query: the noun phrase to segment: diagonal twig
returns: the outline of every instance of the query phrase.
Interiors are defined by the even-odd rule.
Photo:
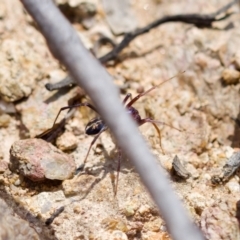
[[[206,27],[211,28],[213,22],[220,21],[228,18],[231,14],[226,13],[227,10],[235,4],[238,3],[238,0],[234,0],[218,10],[214,13],[210,14],[180,14],[169,16],[165,16],[159,19],[154,21],[143,28],[139,28],[133,31],[126,34],[121,42],[114,47],[110,52],[99,58],[100,63],[106,63],[111,60],[115,60],[118,56],[121,51],[129,45],[131,41],[132,41],[137,37],[148,32],[153,29],[165,23],[174,22],[182,22],[188,24],[192,24],[198,27]],[[73,78],[68,75],[66,78],[59,82],[53,84],[49,82],[46,86],[47,90],[51,91],[72,85],[72,86],[76,84]],[[225,13],[222,17],[217,18],[221,13]]]
[[[138,36],[144,34],[148,32],[154,28],[159,26],[162,24],[170,22],[181,22],[189,24],[193,24],[197,26],[198,27],[206,27],[211,28],[213,22],[220,21],[225,19],[229,17],[231,14],[226,14],[220,18],[217,18],[218,15],[225,12],[232,6],[238,2],[238,0],[234,0],[214,13],[210,14],[182,14],[170,16],[166,16],[155,21],[142,28],[139,28],[134,31],[127,33],[121,42],[111,51],[105,55],[99,58],[99,60],[103,63],[105,63],[111,60],[114,60],[123,49],[128,46],[130,42],[136,38]]]

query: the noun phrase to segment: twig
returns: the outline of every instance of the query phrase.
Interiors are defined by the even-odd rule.
[[[232,14],[226,14],[220,18],[217,18],[218,15],[225,12],[232,6],[237,3],[238,3],[238,0],[233,1],[212,14],[182,14],[170,16],[166,16],[155,21],[142,28],[139,28],[132,32],[127,33],[121,42],[111,51],[105,55],[99,58],[99,60],[103,63],[105,63],[111,60],[115,59],[122,50],[129,45],[129,43],[133,40],[138,36],[146,33],[162,24],[170,22],[181,22],[189,24],[193,24],[197,26],[198,27],[208,27],[208,28],[212,27],[212,23],[216,21],[220,21],[230,16]]]
[[[216,17],[223,13],[224,13],[231,7],[238,2],[238,0],[234,0],[220,9],[214,13],[210,14],[181,14],[170,16],[166,16],[154,21],[143,28],[139,28],[133,31],[126,34],[122,41],[113,48],[110,52],[99,58],[100,63],[106,63],[111,60],[115,60],[121,51],[129,45],[131,41],[132,41],[137,37],[148,32],[153,29],[165,23],[174,22],[181,22],[194,25],[198,27],[204,27],[211,28],[213,22],[220,21],[227,18],[232,14],[226,14],[220,18]],[[68,76],[66,81],[63,80],[58,83],[54,84],[48,84],[52,90],[59,89],[64,87],[68,87],[70,85],[75,85],[75,80]],[[51,91],[48,87],[47,89]]]
[[[189,218],[179,199],[178,199],[165,175],[164,171],[157,163],[139,132],[137,127],[125,110],[122,105],[119,98],[117,89],[113,84],[112,78],[109,75],[106,70],[90,53],[83,45],[78,35],[51,0],[21,0],[28,11],[38,24],[47,41],[49,47],[54,56],[64,64],[77,83],[83,88],[90,97],[104,120],[111,130],[118,144],[135,166],[135,167],[141,178],[158,207],[167,225],[169,231],[173,239],[178,240],[203,240],[202,235]]]
[[[46,225],[50,225],[54,220],[56,217],[57,217],[64,211],[65,207],[63,206],[59,208],[51,215],[52,216],[48,218],[45,222]]]

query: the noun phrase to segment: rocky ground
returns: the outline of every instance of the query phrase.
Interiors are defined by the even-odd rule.
[[[91,110],[84,108],[77,110],[67,122],[64,133],[56,141],[57,149],[49,144],[33,138],[52,126],[59,109],[68,104],[68,100],[78,95],[84,101],[90,101],[81,89],[77,88],[50,92],[45,89],[44,84],[57,82],[66,76],[65,70],[51,55],[36,25],[26,13],[19,1],[9,0],[1,0],[0,5],[0,113],[0,227],[0,239],[144,239],[171,239],[167,233],[165,224],[139,179],[138,175],[129,161],[124,156],[121,165],[117,194],[114,197],[118,153],[116,147],[108,132],[102,134],[90,153],[84,170],[73,176],[75,169],[83,163],[92,137],[84,134],[85,126],[95,115]],[[202,230],[208,240],[233,240],[240,239],[239,227],[236,217],[236,202],[240,199],[239,164],[240,160],[237,156],[233,165],[228,159],[240,149],[240,52],[238,48],[240,40],[239,6],[235,5],[231,10],[234,14],[224,21],[215,23],[212,29],[201,28],[181,23],[171,23],[165,24],[137,38],[123,51],[117,64],[109,63],[106,67],[120,90],[122,100],[127,92],[134,96],[185,70],[185,72],[163,84],[138,101],[134,106],[138,109],[142,117],[151,117],[182,130],[180,131],[168,126],[160,125],[164,155],[160,145],[157,133],[151,124],[143,125],[140,129],[152,151],[169,176],[173,187],[184,203],[190,215]],[[97,38],[104,35],[118,42],[122,39],[122,33],[145,25],[162,16],[183,13],[212,13],[230,1],[224,0],[184,0],[178,1],[132,0],[130,5],[123,1],[113,20],[111,1],[85,0],[57,0],[59,6],[69,18],[81,37],[86,47],[93,48]],[[177,155],[185,172],[178,177],[172,172],[173,159]],[[45,223],[57,209],[63,206],[62,211],[49,225]],[[224,179],[225,170],[231,167],[236,171],[231,178]],[[111,49],[109,45],[98,49],[98,55],[102,55]],[[32,172],[32,165],[36,169],[44,162],[45,168]],[[123,7],[128,16],[122,18],[121,11]],[[220,184],[216,184],[212,179],[220,179]],[[57,154],[62,154],[63,162]]]

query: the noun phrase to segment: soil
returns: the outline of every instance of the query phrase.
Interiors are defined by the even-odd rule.
[[[240,239],[239,225],[236,217],[236,203],[240,198],[239,172],[235,173],[229,180],[219,185],[212,185],[211,177],[220,174],[224,165],[234,152],[240,151],[240,52],[238,48],[240,40],[239,5],[230,9],[235,13],[225,20],[214,24],[212,29],[201,28],[181,23],[171,23],[165,24],[135,39],[119,56],[120,61],[114,65],[111,61],[106,67],[120,91],[121,100],[129,92],[134,96],[150,88],[175,75],[177,76],[158,87],[139,100],[134,106],[140,113],[142,117],[151,117],[166,124],[160,124],[162,149],[160,145],[157,133],[151,124],[145,124],[139,128],[159,162],[165,169],[174,188],[191,216],[209,240],[233,240]],[[0,94],[1,98],[0,105],[0,187],[1,209],[10,208],[3,212],[13,217],[16,223],[13,231],[8,230],[12,221],[3,221],[4,215],[0,216],[0,235],[2,239],[15,235],[15,239],[134,239],[171,239],[166,230],[165,223],[130,162],[123,156],[119,178],[117,195],[114,196],[118,155],[116,147],[109,132],[102,134],[89,155],[85,169],[71,179],[63,181],[47,181],[35,183],[9,170],[7,165],[10,161],[9,149],[15,141],[34,137],[51,127],[60,108],[68,105],[68,100],[80,93],[82,101],[90,101],[79,87],[70,89],[50,92],[45,89],[44,84],[57,82],[66,76],[66,71],[51,55],[36,25],[23,8],[20,1],[2,0],[0,4]],[[176,1],[132,0],[130,7],[137,25],[141,27],[162,16],[183,13],[212,13],[230,1],[224,0],[180,0]],[[90,110],[85,108],[77,109],[73,117],[67,121],[64,135],[57,142],[65,152],[73,156],[77,167],[82,164],[93,137],[85,135],[85,125],[96,115]],[[100,1],[90,1],[96,8],[96,13],[87,20],[71,19],[73,26],[78,32],[87,48],[92,48],[99,33],[109,37],[118,42],[122,39],[122,35],[116,36],[112,33],[105,19],[105,13]],[[186,180],[172,174],[172,163],[176,154],[188,173]],[[66,207],[48,226],[44,223],[61,205]],[[109,47],[105,46],[98,50],[100,55],[109,51]],[[74,4],[71,0],[59,2]],[[14,105],[16,111],[11,110]],[[69,147],[70,140],[73,147]],[[65,115],[61,113],[60,119]]]

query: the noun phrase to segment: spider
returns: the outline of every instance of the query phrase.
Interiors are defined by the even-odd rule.
[[[99,114],[97,110],[91,103],[87,102],[82,102],[84,103],[79,103],[64,107],[60,109],[55,119],[52,127],[41,134],[37,136],[46,140],[52,135],[56,136],[59,131],[60,127],[64,126],[66,120],[66,116],[60,123],[56,124],[56,122],[60,114],[64,110],[69,109],[69,111],[74,108],[81,107],[83,106],[88,107],[94,111],[98,114],[98,116],[90,120],[86,126],[85,131],[86,134],[94,137],[89,147],[85,158],[82,165],[78,169],[82,168],[85,164],[89,155],[91,149],[94,144],[101,134],[108,129],[107,125],[102,119]],[[151,91],[168,81],[176,77],[177,75],[166,80],[142,93],[139,94],[133,98],[130,92],[125,97],[122,102],[125,107],[128,114],[130,114],[134,121],[140,126],[146,123],[151,123],[157,131],[162,152],[165,154],[162,146],[161,139],[161,134],[160,130],[156,124],[162,124],[182,132],[181,130],[163,122],[150,118],[142,118],[139,113],[137,109],[133,107],[133,104],[139,100],[139,99],[147,94]],[[121,160],[121,151],[118,147],[118,157],[117,174],[115,188],[116,186],[115,192],[116,195],[119,176]]]

